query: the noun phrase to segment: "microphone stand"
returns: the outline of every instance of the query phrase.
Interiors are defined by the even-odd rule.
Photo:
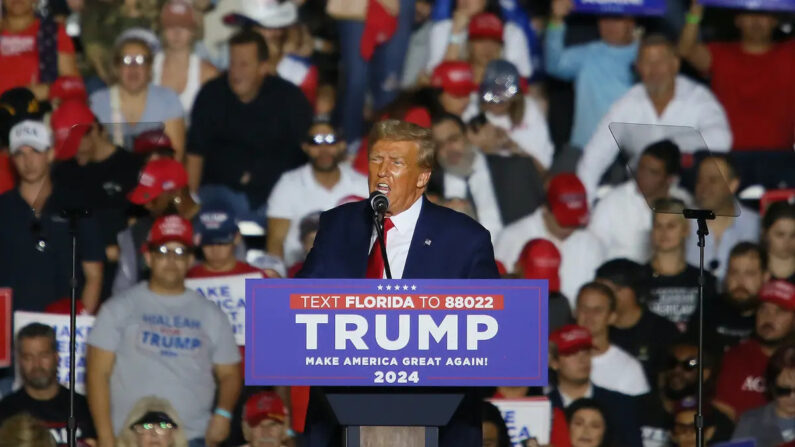
[[[703,299],[704,275],[704,262],[705,236],[709,234],[706,220],[714,220],[715,216],[714,212],[707,210],[684,209],[683,214],[686,219],[692,220],[696,220],[699,252],[698,310],[698,363],[697,412],[695,416],[696,438],[696,446],[703,447],[703,430],[704,426],[703,415],[703,327],[704,302]]]
[[[387,279],[392,279],[392,276],[385,245],[383,226],[384,218],[384,212],[373,212],[373,219],[375,226],[377,235],[377,239],[376,243],[380,244],[381,249],[381,253],[384,264],[386,276]]]
[[[75,415],[75,386],[76,364],[76,309],[77,275],[76,269],[77,263],[77,231],[78,221],[82,218],[88,217],[91,212],[87,209],[65,209],[61,211],[61,216],[69,220],[69,227],[71,239],[71,245],[72,251],[71,255],[70,304],[70,340],[69,344],[70,350],[69,379],[69,413],[67,425],[68,433],[68,447],[76,447],[76,433],[77,425]]]

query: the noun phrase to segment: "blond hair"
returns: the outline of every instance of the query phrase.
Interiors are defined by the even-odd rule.
[[[149,412],[162,412],[166,414],[179,426],[174,430],[173,443],[171,447],[188,447],[188,442],[184,430],[183,424],[176,411],[168,400],[152,396],[148,396],[142,398],[137,401],[128,415],[120,432],[116,443],[117,447],[136,447],[137,443],[135,434],[131,428],[132,424]]]
[[[418,149],[418,163],[420,167],[430,170],[433,169],[435,161],[435,144],[430,129],[425,128],[415,124],[395,119],[390,119],[378,122],[373,127],[369,136],[369,149],[373,148],[378,141],[385,141],[400,142],[405,141],[416,142]]]
[[[43,423],[27,413],[20,413],[6,420],[0,427],[0,447],[56,447],[56,443],[49,430]]]

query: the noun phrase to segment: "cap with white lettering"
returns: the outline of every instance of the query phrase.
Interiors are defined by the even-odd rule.
[[[42,122],[31,120],[24,120],[12,127],[9,136],[9,149],[11,154],[15,154],[25,146],[31,147],[38,152],[44,152],[48,150],[52,147],[52,138],[51,133],[47,126]]]

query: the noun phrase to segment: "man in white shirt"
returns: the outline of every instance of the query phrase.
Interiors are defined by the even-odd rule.
[[[493,242],[502,227],[502,221],[499,206],[486,156],[469,142],[466,133],[466,127],[459,117],[451,114],[444,114],[434,120],[432,128],[433,137],[436,144],[436,154],[437,160],[443,172],[443,194],[445,199],[465,199],[473,203],[477,219],[490,233]]]
[[[594,384],[610,390],[633,396],[643,395],[649,392],[650,388],[640,362],[625,351],[610,343],[608,335],[610,324],[616,320],[616,298],[612,290],[606,285],[595,282],[591,282],[584,285],[577,296],[575,315],[577,324],[588,329],[591,335],[593,343],[591,380]]]
[[[305,216],[316,211],[324,211],[339,205],[342,200],[350,196],[367,197],[367,179],[343,162],[346,154],[346,145],[328,122],[317,122],[310,127],[308,137],[302,146],[310,161],[306,164],[283,174],[275,186],[268,201],[268,228],[266,242],[267,253],[282,258],[288,267],[302,260],[304,253],[299,234],[299,222]]]
[[[513,272],[522,249],[529,240],[538,238],[552,241],[561,253],[562,261],[560,268],[561,292],[571,300],[575,297],[581,285],[593,279],[595,270],[605,260],[603,245],[593,233],[584,227],[588,222],[588,204],[584,187],[574,174],[564,173],[556,176],[550,181],[547,191],[547,203],[532,214],[505,227],[495,242],[495,256],[509,272]],[[575,303],[569,302],[573,308]]]
[[[723,154],[714,154],[705,158],[699,163],[695,188],[695,201],[700,209],[712,210],[718,216],[713,220],[706,221],[710,233],[705,237],[704,260],[705,269],[709,270],[719,281],[723,280],[727,269],[730,251],[737,244],[744,241],[757,242],[760,234],[760,218],[756,212],[740,205],[734,197],[740,185],[738,173],[728,158]],[[697,234],[693,229],[685,246],[688,264],[699,266],[699,248],[697,244]]]
[[[649,246],[652,216],[651,205],[658,199],[667,197],[676,179],[680,165],[680,152],[678,146],[669,140],[664,140],[648,146],[639,159],[634,178],[618,186],[597,202],[588,227],[602,242],[606,250],[606,259],[626,258],[641,263],[647,262],[650,254]]]
[[[633,145],[621,147],[634,160],[649,143],[665,138],[668,131],[664,126],[686,126],[695,128],[701,135],[708,149],[712,151],[727,151],[731,148],[732,136],[724,109],[708,89],[679,74],[680,62],[673,44],[662,35],[650,35],[644,39],[639,49],[636,67],[642,81],[634,86],[623,96],[615,102],[600,123],[584,150],[576,172],[585,185],[592,202],[595,198],[595,191],[602,176],[618,154],[619,148],[608,126],[612,123],[634,123],[661,126],[633,135]],[[684,152],[693,152],[704,148],[699,144],[679,148]]]

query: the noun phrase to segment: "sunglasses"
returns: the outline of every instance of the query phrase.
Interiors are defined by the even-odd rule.
[[[163,435],[176,428],[176,425],[166,422],[161,422],[157,423],[145,423],[136,425],[132,427],[133,431],[138,434],[153,433],[157,435]]]
[[[698,362],[696,357],[686,359],[681,361],[674,357],[673,357],[668,360],[667,366],[669,370],[673,370],[677,367],[681,367],[685,371],[689,372],[695,370],[698,366]]]
[[[312,145],[331,145],[336,144],[339,140],[335,134],[318,134],[309,136],[306,140],[306,143]]]
[[[773,390],[775,395],[778,396],[786,397],[792,395],[793,392],[795,392],[795,387],[787,387],[783,386],[775,385]]]
[[[125,55],[121,57],[118,61],[121,65],[126,66],[141,66],[150,63],[150,57],[142,54],[138,54],[136,55]]]
[[[162,245],[150,248],[150,252],[164,257],[172,255],[178,258],[183,258],[189,256],[190,252],[187,248],[183,247],[178,247],[170,248],[165,245]]]
[[[675,423],[673,429],[674,433],[679,433],[694,432],[695,430],[695,423],[690,423],[686,424],[680,423]]]

